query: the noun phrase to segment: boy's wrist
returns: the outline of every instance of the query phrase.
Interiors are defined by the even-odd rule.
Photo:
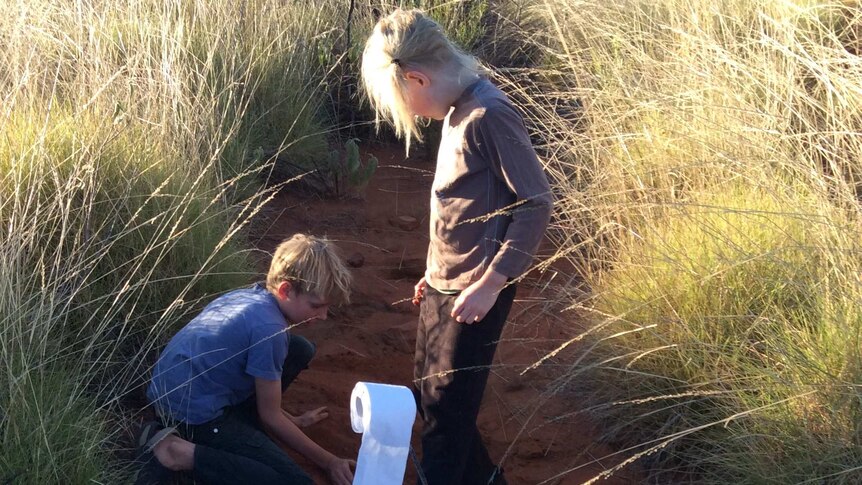
[[[484,274],[479,281],[482,286],[485,286],[495,291],[499,291],[504,287],[508,280],[507,276],[491,268],[489,268]]]
[[[328,451],[324,450],[324,456],[321,457],[321,461],[316,464],[323,469],[328,470],[332,465],[338,457]]]

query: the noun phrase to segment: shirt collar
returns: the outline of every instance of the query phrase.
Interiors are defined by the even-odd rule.
[[[477,80],[464,89],[464,90],[461,94],[452,105],[457,108],[466,102],[483,82],[487,82],[487,79],[481,76]]]

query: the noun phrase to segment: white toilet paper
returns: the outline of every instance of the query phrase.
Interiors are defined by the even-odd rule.
[[[399,485],[403,483],[416,409],[413,393],[406,387],[375,383],[357,382],[351,396],[351,423],[354,431],[363,435],[353,482],[354,485]]]

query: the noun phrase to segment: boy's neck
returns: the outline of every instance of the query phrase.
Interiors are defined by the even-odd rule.
[[[441,70],[436,73],[437,88],[436,97],[446,108],[451,108],[462,95],[466,89],[479,80],[480,77],[476,72],[463,69],[454,74],[447,70]]]

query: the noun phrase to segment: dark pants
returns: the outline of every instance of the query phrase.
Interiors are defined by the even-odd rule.
[[[496,347],[515,295],[515,285],[509,285],[500,293],[496,302],[483,320],[473,324],[458,323],[450,315],[457,295],[447,295],[428,287],[421,305],[416,347],[414,376],[419,410],[424,419],[422,470],[429,485],[472,485],[505,483],[500,470],[493,463],[481,438],[476,421]]]
[[[237,406],[226,409],[223,415],[209,422],[198,425],[180,425],[178,429],[183,438],[195,443],[194,466],[192,475],[196,482],[207,484],[235,484],[240,483],[298,485],[313,484],[312,479],[274,442],[265,434],[258,418],[254,396]],[[282,373],[282,391],[286,390],[301,371],[307,368],[316,351],[314,345],[300,335],[290,335],[288,354]]]

